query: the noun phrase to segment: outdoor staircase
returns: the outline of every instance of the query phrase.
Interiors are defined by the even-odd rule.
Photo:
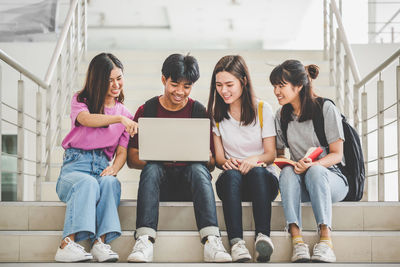
[[[50,179],[42,183],[42,202],[0,202],[0,262],[53,262],[56,251],[61,239],[65,212],[65,204],[59,201],[55,191],[55,186],[62,162],[63,149],[59,146],[53,153]],[[365,263],[400,262],[400,202],[341,202],[333,205],[333,242],[338,263]],[[228,54],[241,54],[248,64],[255,91],[258,97],[270,103],[275,111],[278,107],[269,79],[269,75],[274,66],[288,59],[299,59],[305,64],[316,64],[320,66],[320,75],[315,82],[316,91],[319,95],[334,99],[335,91],[334,87],[329,85],[329,65],[323,58],[322,51],[234,51],[217,50],[213,51],[191,51],[191,54],[199,60],[201,78],[195,84],[190,96],[206,105],[209,91],[211,76],[214,66],[221,57]],[[160,207],[159,228],[158,237],[155,245],[154,262],[175,262],[196,263],[203,261],[203,251],[194,217],[193,205],[189,202],[161,202]],[[161,67],[165,58],[176,51],[112,51],[123,62],[125,69],[125,104],[134,115],[137,108],[152,96],[163,94],[161,79]],[[118,175],[122,188],[122,199],[119,213],[123,232],[122,236],[111,243],[112,247],[120,256],[120,261],[125,261],[134,244],[133,234],[136,218],[136,200],[140,171],[128,169],[126,165]],[[290,262],[291,250],[291,240],[285,230],[285,221],[281,201],[274,201],[272,210],[271,235],[275,248],[270,262]],[[302,204],[304,238],[311,248],[318,240],[313,213],[310,204]],[[244,238],[250,251],[254,255],[254,227],[251,204],[246,202],[243,206],[243,220]],[[217,200],[218,221],[222,234],[225,247],[229,249],[221,202]],[[100,51],[90,51],[81,66],[80,85],[82,85],[89,60]],[[67,116],[63,122],[63,137],[69,131],[70,121]],[[212,174],[214,183],[220,171],[216,169]],[[88,241],[83,244],[89,249]],[[189,51],[178,51],[185,54]]]

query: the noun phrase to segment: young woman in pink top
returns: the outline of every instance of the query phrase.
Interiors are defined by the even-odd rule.
[[[128,109],[123,104],[123,65],[113,54],[101,53],[93,58],[89,66],[84,88],[73,96],[71,106],[71,130],[61,144],[65,150],[63,164],[56,188],[59,199],[67,204],[62,242],[55,256],[55,261],[66,262],[72,262],[85,261],[93,259],[101,262],[118,260],[118,254],[112,251],[108,243],[121,235],[121,229],[117,210],[120,202],[121,188],[116,176],[126,161],[129,137],[137,133],[137,125]],[[86,252],[84,248],[75,242],[90,239],[93,245],[90,253]],[[109,164],[113,159],[113,164]]]

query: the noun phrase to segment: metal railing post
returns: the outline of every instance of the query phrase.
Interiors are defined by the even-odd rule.
[[[334,62],[335,58],[335,54],[334,35],[333,14],[332,8],[330,4],[329,13],[329,35],[330,43],[329,48],[330,76],[330,84],[331,86],[334,85],[334,81],[335,77],[334,75],[335,71],[335,64]]]
[[[341,78],[341,45],[340,34],[339,29],[337,29],[336,34],[336,73],[335,71],[336,79],[336,104],[341,112],[343,112],[344,108],[343,94]]]
[[[17,101],[18,113],[18,121],[17,126],[18,124],[17,137],[17,153],[18,157],[17,162],[17,201],[23,201],[24,195],[25,184],[24,183],[24,145],[25,133],[24,110],[24,81],[20,79],[18,82],[18,97]]]
[[[400,61],[399,64],[396,68],[396,77],[397,101],[397,144],[398,148],[397,149],[397,156],[398,164],[397,168],[398,170],[398,199],[400,202]]]
[[[324,0],[323,5],[323,20],[324,38],[324,60],[327,60],[328,58],[328,23],[327,19],[328,21],[327,15],[328,17],[327,5],[327,1],[329,0]]]
[[[368,129],[368,123],[367,119],[368,113],[367,114],[368,108],[368,102],[367,93],[364,91],[361,95],[361,104],[362,108],[361,112],[362,116],[362,132],[361,130],[362,136],[362,146],[364,158],[364,162],[366,162],[368,162],[368,135],[367,137]],[[364,192],[362,200],[364,201],[368,201],[369,200],[368,191],[368,183],[369,179],[367,178],[364,185]],[[368,167],[368,163],[365,163],[365,174],[368,178],[369,176]]]
[[[2,119],[2,104],[0,104],[0,203],[2,200],[2,135],[3,131],[2,126],[2,122],[1,117]],[[0,64],[0,101],[0,103],[3,101],[2,96],[2,68]]]
[[[346,54],[344,57],[344,113],[347,118],[349,118],[350,114],[350,90],[350,85],[349,87],[350,79],[350,72],[348,58]]]
[[[378,141],[378,201],[385,201],[385,178],[384,171],[385,173],[384,150],[384,110],[384,83],[380,76],[377,85],[377,113]]]
[[[39,87],[37,92],[36,95],[36,197],[36,201],[41,201],[42,185],[42,148],[43,150],[42,143],[42,95],[40,87]]]
[[[50,181],[50,163],[51,157],[52,135],[52,117],[51,113],[52,105],[52,92],[53,90],[51,85],[47,90],[46,95],[46,154],[45,152],[46,158],[46,163],[45,161],[46,167],[45,171],[46,169],[45,175],[46,173],[45,181]]]

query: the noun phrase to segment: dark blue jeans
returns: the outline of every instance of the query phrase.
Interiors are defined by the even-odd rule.
[[[166,167],[162,163],[148,162],[142,171],[140,178],[137,203],[136,238],[142,235],[148,235],[155,239],[158,224],[159,206],[159,201],[193,201],[196,221],[200,236],[202,240],[209,235],[219,236],[219,231],[217,219],[214,194],[211,182],[211,175],[205,165],[198,163],[193,163],[186,166]]]
[[[255,230],[256,234],[261,233],[270,237],[271,203],[276,197],[278,192],[278,181],[276,177],[263,167],[253,167],[246,175],[242,175],[238,170],[228,170],[223,172],[216,183],[217,193],[223,204],[224,217],[229,240],[237,238],[243,239],[242,214],[242,210],[241,201],[252,201],[253,215],[255,226]]]

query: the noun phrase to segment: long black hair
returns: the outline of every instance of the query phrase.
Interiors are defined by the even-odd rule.
[[[102,53],[95,56],[91,61],[88,68],[85,84],[82,90],[78,93],[77,100],[78,102],[85,103],[88,107],[90,113],[95,114],[104,114],[104,104],[110,84],[110,74],[112,70],[116,67],[123,71],[123,66],[119,59],[112,54],[108,53]],[[121,91],[118,97],[117,101],[123,104],[124,98],[123,90]]]
[[[287,60],[274,68],[270,75],[270,81],[272,85],[283,85],[290,83],[294,86],[300,86],[302,87],[299,94],[300,98],[300,111],[299,122],[301,122],[312,119],[321,108],[320,104],[317,100],[318,96],[313,92],[312,80],[317,79],[319,72],[319,66],[312,64],[305,67],[299,60]],[[281,121],[287,123],[292,120],[292,115],[293,109],[292,105],[289,103],[283,106],[281,110]]]
[[[241,111],[240,122],[244,125],[248,125],[253,122],[255,122],[256,114],[256,110],[254,100],[255,95],[253,89],[247,65],[242,57],[238,55],[228,55],[221,58],[217,63],[212,74],[208,105],[208,114],[210,118],[214,118],[215,122],[219,122],[226,118],[229,119],[228,110],[230,104],[226,104],[216,90],[216,77],[217,73],[225,71],[236,77],[240,82],[242,88],[241,103]]]

